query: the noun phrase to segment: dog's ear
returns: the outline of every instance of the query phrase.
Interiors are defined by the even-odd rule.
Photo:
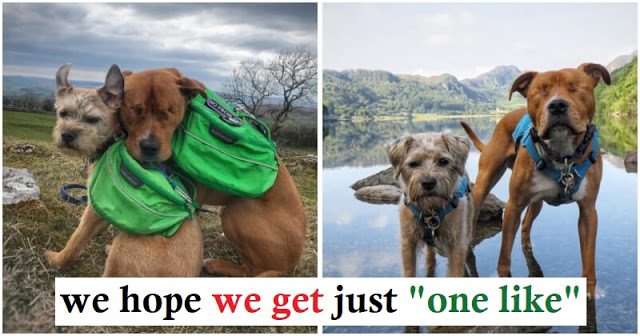
[[[121,72],[124,77],[127,77],[133,74],[133,71],[129,70],[125,70]]]
[[[190,100],[194,98],[199,94],[204,97],[207,97],[205,90],[205,85],[198,81],[187,77],[180,77],[177,81],[178,87],[179,85],[180,90],[187,100]]]
[[[68,75],[71,68],[71,63],[66,63],[59,68],[56,74],[56,96],[63,96],[72,92],[74,87],[68,82]]]
[[[526,72],[517,77],[514,81],[509,92],[508,100],[511,100],[512,94],[515,91],[519,92],[523,97],[527,98],[527,91],[529,86],[533,80],[533,79],[537,74],[537,72]]]
[[[387,150],[388,157],[390,162],[394,168],[394,179],[398,180],[400,173],[402,164],[406,155],[411,144],[414,140],[412,136],[407,136],[395,140],[390,143],[386,146]]]
[[[610,85],[611,81],[610,75],[607,69],[603,66],[598,64],[590,63],[583,63],[577,68],[582,71],[583,71],[593,78],[594,88],[599,82],[601,78],[605,84]]]
[[[454,159],[455,166],[459,171],[463,175],[470,148],[471,142],[469,138],[450,134],[442,134],[442,140],[445,146]]]
[[[123,101],[124,95],[124,78],[119,68],[115,63],[110,68],[106,76],[105,82],[103,86],[98,89],[97,91],[103,102],[110,108],[115,110],[119,109]]]

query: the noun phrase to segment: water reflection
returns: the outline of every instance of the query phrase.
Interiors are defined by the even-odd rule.
[[[323,274],[327,277],[398,277],[402,275],[397,205],[391,204],[376,205],[358,201],[349,187],[356,181],[389,168],[383,145],[404,134],[448,129],[454,134],[465,135],[457,120],[402,122],[339,123],[330,125],[324,129],[324,167]],[[604,146],[603,178],[597,204],[600,221],[597,239],[596,258],[598,282],[596,301],[588,304],[588,325],[581,327],[551,327],[552,332],[578,332],[635,333],[637,329],[637,189],[637,175],[628,173],[621,158],[629,149],[623,140],[613,151]],[[532,252],[514,250],[512,258],[512,273],[514,277],[538,276],[557,277],[577,277],[582,271],[577,227],[578,207],[574,204],[557,207],[544,207],[531,232]],[[480,226],[474,239],[474,253],[467,261],[467,272],[470,276],[495,277],[501,237],[500,232],[501,222]],[[438,332],[442,330],[423,327],[326,327],[323,332],[364,333]],[[499,118],[471,118],[465,120],[486,142]],[[427,274],[423,260],[418,262],[417,274],[433,276],[446,276],[446,259],[439,255],[434,273]],[[493,189],[493,193],[502,200],[508,199],[508,181],[511,174],[508,170],[504,177]],[[470,155],[467,168],[472,179],[476,177],[479,152],[473,151]],[[477,327],[466,331],[484,332],[501,331],[486,327]],[[544,331],[548,329],[535,328],[528,331]],[[601,144],[612,143],[606,139]],[[607,133],[601,132],[601,140]]]

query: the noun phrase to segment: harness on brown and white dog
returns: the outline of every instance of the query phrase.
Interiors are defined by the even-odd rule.
[[[598,139],[598,134],[595,125],[589,124],[582,142],[578,146],[573,154],[569,156],[561,157],[556,154],[541,140],[532,124],[529,114],[525,113],[516,128],[512,136],[515,142],[515,146],[516,154],[520,145],[526,148],[529,154],[536,164],[536,169],[542,172],[554,181],[562,191],[558,199],[547,203],[554,206],[568,203],[572,201],[573,194],[577,192],[588,169],[597,161]],[[545,155],[550,159],[563,165],[563,169],[559,170],[555,169],[553,165],[548,163],[538,152],[536,148],[536,144],[543,150]],[[583,163],[576,165],[576,161],[585,154],[592,139],[593,142],[589,156]]]

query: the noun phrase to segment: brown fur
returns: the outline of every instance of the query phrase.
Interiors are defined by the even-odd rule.
[[[467,175],[465,170],[470,144],[468,139],[441,133],[424,133],[405,137],[397,140],[388,146],[388,157],[395,171],[394,175],[401,185],[408,200],[424,211],[443,208],[458,190],[458,183],[460,178]],[[464,274],[464,266],[473,232],[472,221],[473,212],[472,203],[465,196],[459,200],[459,206],[447,215],[444,222],[437,230],[436,245],[449,256],[449,276],[461,278]],[[423,229],[409,208],[401,201],[399,205],[401,233],[401,243],[404,277],[416,277],[416,248],[423,245]],[[426,245],[426,260],[428,272],[432,273],[435,266],[435,253],[433,247]],[[421,184],[424,178],[435,178],[437,184],[428,192]]]
[[[61,67],[57,74],[56,107],[58,117],[54,131],[54,139],[58,147],[65,153],[70,155],[91,156],[96,154],[102,145],[120,129],[117,111],[122,101],[123,84],[119,69],[114,65],[109,71],[103,87],[96,89],[77,89],[70,85],[67,80],[70,64]],[[199,276],[203,254],[201,230],[195,220],[185,220],[178,232],[171,237],[155,236],[139,236],[122,232],[117,235],[108,251],[108,256],[103,277],[154,277],[167,276],[178,277]],[[87,205],[79,225],[70,238],[63,250],[59,252],[45,251],[45,257],[52,266],[60,267],[77,258],[90,238],[108,228],[109,224],[96,215],[91,205]],[[62,141],[61,133],[72,131],[78,134],[76,139],[70,144]],[[88,118],[99,118],[97,123],[88,123]]]
[[[489,142],[484,146],[467,124],[462,125],[481,152],[478,174],[473,191],[473,201],[476,210],[473,221],[477,221],[479,207],[508,167],[513,167],[509,188],[509,198],[505,210],[502,235],[502,243],[498,265],[498,276],[510,276],[511,253],[522,210],[527,209],[522,227],[522,246],[525,251],[531,251],[530,232],[532,224],[542,208],[542,200],[552,200],[556,198],[560,190],[551,180],[536,170],[534,162],[526,150],[519,150],[517,157],[512,136],[519,120],[528,112],[538,133],[554,152],[560,155],[571,155],[582,140],[588,124],[592,122],[595,112],[595,102],[594,89],[601,78],[606,84],[610,84],[610,77],[605,68],[598,64],[584,63],[576,69],[565,69],[541,73],[529,72],[520,75],[514,82],[509,95],[516,91],[527,97],[527,108],[516,110],[508,114],[499,121]],[[580,216],[578,224],[583,268],[582,276],[587,278],[588,292],[589,297],[594,297],[596,280],[595,271],[595,246],[597,226],[597,214],[595,206],[602,173],[602,164],[600,151],[598,148],[597,161],[587,172],[580,189],[573,197],[580,209]],[[568,111],[561,117],[567,127],[554,127],[557,123],[548,109],[549,101],[563,98],[568,104]],[[587,150],[584,156],[578,160],[578,165],[586,160],[591,151]],[[559,163],[553,163],[559,169]]]
[[[220,214],[224,233],[228,240],[236,246],[243,261],[241,266],[221,260],[209,259],[204,261],[204,267],[208,272],[231,276],[279,276],[293,272],[300,260],[305,237],[306,220],[301,199],[296,187],[284,164],[280,165],[274,186],[259,198],[245,198],[232,196],[199,184],[197,201],[201,204],[220,205],[225,207]],[[177,69],[155,69],[129,74],[125,81],[125,100],[120,112],[120,119],[129,136],[127,147],[130,153],[138,159],[161,161],[167,160],[171,155],[171,139],[174,132],[184,117],[186,110],[186,103],[198,93],[204,94],[204,85],[196,80],[181,75]],[[143,157],[139,142],[148,137],[153,137],[161,146],[155,158]]]

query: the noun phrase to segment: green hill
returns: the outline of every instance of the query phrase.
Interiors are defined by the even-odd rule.
[[[400,116],[409,117],[413,114],[484,114],[499,110],[509,110],[524,104],[524,100],[519,97],[510,102],[507,101],[508,86],[521,71],[514,66],[501,66],[475,78],[461,81],[449,74],[427,77],[412,75],[398,75],[379,70],[349,70],[343,71],[327,70],[323,71],[323,101],[328,113],[332,117],[343,118],[361,117],[370,118],[378,116]]]
[[[595,122],[602,137],[602,146],[618,155],[623,155],[627,150],[637,150],[637,56],[633,61],[612,73],[612,84],[608,86],[600,84],[596,89],[596,113]]]

